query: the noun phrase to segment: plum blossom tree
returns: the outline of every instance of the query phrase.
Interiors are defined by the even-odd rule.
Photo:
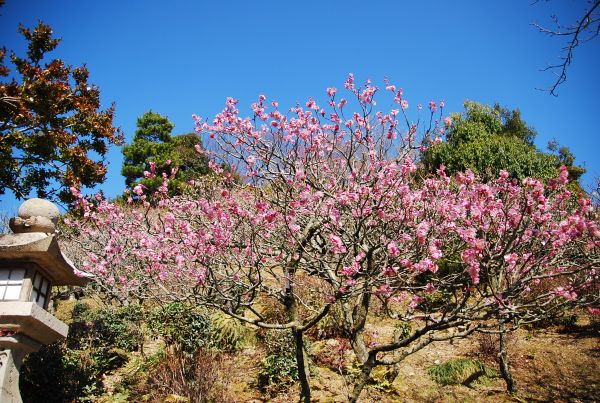
[[[395,365],[428,344],[509,323],[529,322],[560,308],[567,301],[593,302],[593,293],[580,293],[596,281],[594,266],[581,257],[581,251],[597,248],[600,232],[588,215],[591,207],[586,199],[572,209],[566,189],[566,170],[547,186],[529,178],[521,184],[507,179],[506,171],[494,183],[480,183],[470,171],[450,179],[441,166],[436,175],[419,178],[417,167],[420,151],[438,140],[443,128],[443,103],[430,102],[427,119],[411,122],[402,90],[385,83],[397,107],[386,113],[374,111],[377,88],[369,82],[358,88],[351,74],[344,84],[349,98],[339,98],[336,88],[329,88],[326,108],[311,99],[284,112],[262,95],[252,107],[252,117],[241,117],[235,99],[229,98],[223,111],[210,121],[195,117],[198,131],[205,139],[214,175],[197,182],[198,194],[168,197],[169,175],[162,173],[163,183],[151,206],[141,186],[132,189],[142,202],[123,206],[99,198],[95,202],[84,198],[74,188],[82,218],[68,222],[84,239],[94,239],[95,245],[87,244],[83,266],[107,291],[125,300],[133,296],[160,301],[186,300],[214,307],[247,323],[272,329],[290,329],[293,333],[303,401],[310,402],[310,386],[303,345],[304,333],[338,306],[343,312],[343,326],[358,359],[362,371],[349,398],[356,402],[376,365]],[[371,307],[374,299],[382,301],[385,311],[403,330],[397,335],[370,340],[365,329],[373,314]],[[284,319],[273,318],[261,309],[266,301],[279,303],[286,314]],[[535,286],[559,279],[562,286],[535,293]],[[221,167],[235,167],[247,180],[242,184]],[[347,111],[354,104],[357,112]]]

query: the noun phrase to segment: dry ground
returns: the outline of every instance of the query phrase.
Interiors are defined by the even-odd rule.
[[[461,385],[441,386],[432,380],[426,372],[429,367],[456,358],[467,357],[480,359],[491,367],[496,366],[492,358],[481,354],[478,342],[472,339],[467,339],[436,343],[407,358],[401,365],[399,375],[387,389],[372,385],[363,393],[361,401],[366,402],[547,402],[591,402],[600,401],[600,347],[598,335],[583,331],[567,333],[561,332],[559,328],[541,330],[519,330],[511,344],[511,367],[519,388],[517,396],[510,396],[505,391],[505,384],[501,378],[494,379],[484,385],[477,384],[469,387]],[[262,354],[259,348],[249,348],[236,357],[232,357],[228,364],[229,375],[235,380],[231,385],[230,393],[235,401],[254,402],[295,402],[298,398],[297,386],[286,387],[282,393],[269,397],[261,395],[257,390],[255,384],[258,367]],[[349,390],[348,377],[326,367],[315,365],[312,370],[313,401],[318,402],[345,402]],[[335,349],[338,345],[337,340],[326,342],[326,348]]]

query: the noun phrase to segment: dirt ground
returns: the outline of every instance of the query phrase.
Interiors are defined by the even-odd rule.
[[[458,357],[476,358],[495,368],[495,362],[490,354],[482,354],[480,345],[476,339],[465,339],[433,344],[406,359],[400,366],[398,375],[391,385],[371,385],[362,393],[361,402],[591,402],[600,401],[600,339],[598,334],[583,330],[566,333],[559,328],[539,330],[520,330],[511,337],[511,368],[519,390],[514,397],[506,393],[504,381],[497,377],[484,384],[442,386],[433,381],[427,373],[429,367]],[[231,373],[237,381],[231,384],[230,391],[235,401],[254,402],[294,402],[298,400],[298,388],[294,385],[285,388],[278,395],[266,397],[257,392],[255,385],[255,377],[261,352],[256,349],[248,349],[231,363]],[[315,363],[311,369],[311,381],[314,402],[345,402],[350,389],[348,375],[342,376],[339,372]],[[336,340],[325,341],[327,349],[336,349]]]

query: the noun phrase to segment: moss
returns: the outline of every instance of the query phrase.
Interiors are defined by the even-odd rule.
[[[433,380],[442,385],[453,385],[462,384],[467,386],[476,381],[481,383],[498,376],[497,372],[493,369],[486,366],[480,361],[466,358],[461,358],[450,360],[441,364],[430,367],[427,371],[429,375]]]

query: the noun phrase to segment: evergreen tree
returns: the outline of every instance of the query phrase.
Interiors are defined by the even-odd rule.
[[[198,153],[195,148],[196,144],[201,144],[200,138],[194,133],[189,133],[177,136],[171,134],[174,128],[173,123],[166,117],[156,112],[148,111],[137,119],[137,129],[132,143],[123,147],[124,160],[121,173],[125,178],[126,186],[131,187],[141,183],[146,189],[147,194],[156,191],[163,182],[162,174],[171,175],[174,169],[178,169],[174,181],[170,182],[169,194],[173,195],[182,193],[188,181],[208,173],[207,159]],[[150,162],[155,164],[156,177],[146,179],[144,172],[150,171]]]

